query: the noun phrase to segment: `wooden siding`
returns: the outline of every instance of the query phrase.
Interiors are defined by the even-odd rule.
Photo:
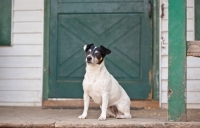
[[[10,47],[0,47],[0,61],[1,59],[0,68],[0,106],[41,106],[42,96],[42,76],[43,54],[43,18],[44,0],[13,0],[13,11],[12,46]],[[197,97],[200,97],[200,58],[193,57],[189,56],[191,57],[187,57],[187,69],[188,73],[187,80],[187,108],[200,108],[200,99]],[[168,84],[167,80],[168,66],[168,0],[161,0],[160,4],[164,3],[164,16],[161,20],[161,35],[164,39],[164,44],[165,48],[161,48],[161,100],[160,98],[162,108],[166,108],[167,104],[167,88]],[[194,41],[194,0],[187,0],[187,41]]]
[[[0,68],[0,106],[41,106],[42,102],[42,82],[43,48],[43,20],[44,0],[13,0],[13,17],[12,25],[13,23],[12,34],[12,46],[8,47],[0,47],[0,61],[1,59]]]
[[[161,66],[161,74],[160,78],[161,80],[160,89],[161,94],[160,95],[161,107],[163,108],[167,108],[167,100],[168,76],[168,0],[161,0],[161,4],[164,4],[164,16],[161,20],[161,27],[160,29],[161,35],[164,39],[163,47],[161,47],[161,58],[160,62]],[[200,58],[189,56],[187,58],[187,108],[200,108],[200,99],[197,97],[200,97]],[[194,39],[194,0],[187,0],[187,41],[193,41]]]

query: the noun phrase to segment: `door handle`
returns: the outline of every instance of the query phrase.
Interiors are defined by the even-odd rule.
[[[152,2],[149,0],[149,9],[148,7],[149,18],[152,18]]]

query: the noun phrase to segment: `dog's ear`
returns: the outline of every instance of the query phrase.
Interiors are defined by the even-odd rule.
[[[110,54],[112,52],[110,50],[101,45],[100,47],[102,51],[102,53],[105,55],[103,56]]]
[[[91,46],[95,45],[93,44],[87,44],[86,46],[85,44],[83,48],[85,52],[86,51],[91,48]]]

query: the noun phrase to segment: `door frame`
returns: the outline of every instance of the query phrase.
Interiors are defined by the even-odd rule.
[[[159,19],[159,1],[155,0],[149,0],[152,1],[152,15],[153,15],[152,19],[152,23],[151,23],[153,31],[152,34],[153,34],[152,37],[152,56],[152,70],[149,75],[151,80],[152,90],[152,100],[157,101],[159,101],[159,60]],[[50,20],[50,0],[44,0],[44,46],[43,53],[44,57],[43,62],[43,96],[42,100],[48,100],[49,86],[49,76],[50,72],[49,61],[49,44]]]

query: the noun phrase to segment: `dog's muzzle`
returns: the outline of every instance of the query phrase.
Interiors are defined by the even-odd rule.
[[[87,56],[87,62],[90,63],[91,63],[92,57],[91,56]]]

